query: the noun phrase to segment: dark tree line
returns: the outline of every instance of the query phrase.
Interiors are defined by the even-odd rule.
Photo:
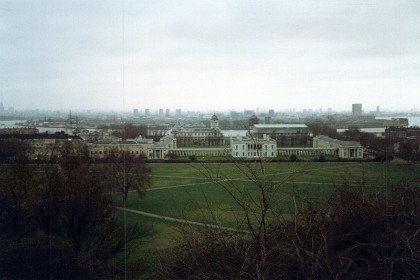
[[[0,275],[8,279],[100,279],[118,276],[124,271],[124,264],[119,261],[121,254],[132,247],[135,241],[147,232],[137,225],[123,224],[114,206],[115,204],[103,184],[109,180],[109,174],[78,161],[69,160],[73,157],[68,154],[60,164],[50,163],[39,166],[30,163],[26,154],[30,147],[19,147],[11,163],[0,166]],[[67,153],[65,148],[62,152]]]
[[[138,137],[139,136],[146,137],[147,135],[147,126],[143,125],[134,125],[130,123],[128,123],[121,125],[117,126],[115,125],[111,125],[111,129],[113,129],[113,130],[112,134],[117,137],[124,139],[133,139]]]

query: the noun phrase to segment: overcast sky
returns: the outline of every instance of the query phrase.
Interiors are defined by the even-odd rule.
[[[363,103],[363,110],[374,110],[378,104],[383,109],[420,109],[420,0],[350,0],[346,1],[328,0],[279,0],[267,1],[245,0],[165,0],[0,0],[0,99],[6,107],[13,106],[17,109],[87,109],[102,110],[180,108],[185,110],[268,109],[310,108],[317,109],[351,110],[351,103]]]

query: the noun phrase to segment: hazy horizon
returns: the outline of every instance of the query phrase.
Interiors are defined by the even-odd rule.
[[[420,1],[352,0],[342,3],[327,0],[317,1],[160,1],[107,0],[99,1],[58,1],[48,0],[34,1],[0,1],[0,100],[6,107],[13,106],[17,109],[122,111],[168,108],[173,111],[177,108],[187,111],[216,111],[252,109],[266,110],[309,109],[315,110],[331,108],[335,111],[351,111],[351,103],[361,103],[366,112],[376,110],[377,105],[382,110],[409,111],[420,108],[419,88],[420,84]]]

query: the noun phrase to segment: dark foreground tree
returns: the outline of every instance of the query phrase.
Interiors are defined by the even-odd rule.
[[[213,230],[187,230],[183,231],[185,237],[180,250],[183,254],[177,253],[170,262],[161,267],[161,275],[163,279],[345,279],[420,279],[420,190],[419,186],[395,186],[379,187],[377,192],[364,193],[363,188],[347,186],[337,187],[326,201],[320,201],[296,195],[292,214],[267,220],[272,222],[256,235],[254,231],[262,226],[261,219],[257,223],[260,227],[249,227],[251,234],[236,233]],[[242,205],[241,209],[246,209],[250,204],[243,192],[231,192]],[[264,198],[254,196],[256,203],[263,202]],[[256,181],[258,188],[268,186]],[[262,210],[266,209],[266,204],[262,203]]]
[[[0,232],[0,237],[6,238],[12,236],[23,236],[29,229],[32,215],[30,207],[31,197],[31,193],[37,182],[34,172],[34,167],[29,164],[29,159],[28,154],[30,150],[29,147],[20,143],[15,143],[15,148],[18,148],[11,159],[11,163],[7,165],[0,165],[0,225],[2,226]]]
[[[89,277],[89,267],[78,261],[77,256],[72,252],[70,244],[64,240],[53,236],[40,235],[34,237],[12,240],[6,244],[2,244],[0,254],[0,269],[1,275],[7,279],[81,279],[85,276]]]
[[[13,165],[3,166],[0,197],[1,202],[7,201],[9,206],[14,207],[12,212],[2,207],[0,226],[2,233],[0,237],[0,275],[6,279],[100,279],[113,277],[121,274],[127,264],[121,262],[119,256],[130,249],[132,242],[146,233],[142,228],[128,224],[124,225],[118,216],[119,210],[115,209],[110,196],[100,184],[102,176],[98,170],[91,170],[88,165],[64,165],[51,164],[42,166],[35,175]],[[20,200],[16,194],[20,194]]]
[[[420,159],[419,148],[419,141],[407,140],[400,143],[399,156],[404,159],[409,163],[411,162],[415,162],[419,157]]]

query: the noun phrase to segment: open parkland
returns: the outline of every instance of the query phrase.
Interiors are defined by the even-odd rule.
[[[317,198],[321,201],[329,195],[335,187],[358,187],[363,191],[374,193],[380,188],[391,188],[398,184],[409,184],[418,186],[420,182],[420,165],[389,162],[325,162],[321,163],[307,162],[291,162],[287,163],[269,162],[249,162],[244,163],[150,163],[153,186],[147,190],[146,196],[141,197],[134,191],[129,193],[125,207],[125,211],[121,208],[114,210],[123,219],[145,226],[149,229],[149,233],[137,251],[148,262],[155,262],[162,256],[172,253],[181,234],[180,227],[196,227],[212,229],[245,231],[245,217],[243,212],[227,190],[234,190],[237,196],[259,203],[259,193],[255,178],[273,194],[272,204],[275,211],[281,211],[283,217],[292,217],[294,210],[293,204],[295,195]],[[122,194],[114,192],[113,196],[116,201],[121,201]]]

